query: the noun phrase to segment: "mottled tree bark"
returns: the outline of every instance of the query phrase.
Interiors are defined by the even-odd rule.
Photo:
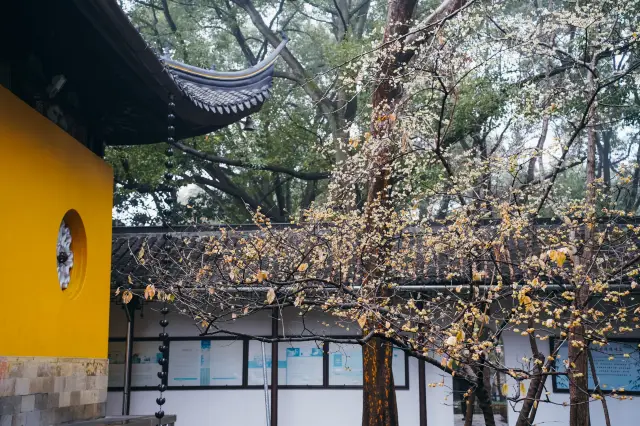
[[[363,426],[394,426],[398,424],[396,400],[392,369],[392,347],[390,343],[379,338],[373,338],[363,349]],[[392,123],[389,117],[401,95],[401,85],[392,78],[405,62],[401,59],[402,52],[384,52],[380,56],[377,78],[378,85],[373,95],[373,112],[371,122],[371,132],[374,137],[382,139],[391,132]],[[377,218],[372,206],[379,202],[384,211],[389,211],[388,193],[390,188],[388,163],[391,156],[390,147],[384,144],[372,159],[370,179],[368,183],[367,208],[368,233],[384,232],[384,222]],[[408,32],[410,20],[418,0],[389,0],[389,5],[384,40],[387,43]],[[369,296],[376,297],[387,296],[388,290],[376,287],[374,283],[380,272],[377,265],[385,256],[385,252],[390,247],[370,247],[372,263],[366,266],[371,274],[363,283],[363,287],[371,286]],[[377,329],[374,320],[369,320],[364,332]]]
[[[570,426],[584,426],[589,425],[590,418],[589,411],[589,398],[587,372],[588,354],[588,342],[585,335],[585,327],[579,315],[570,329],[568,351],[570,386]],[[592,243],[593,235],[592,229],[595,221],[595,212],[596,192],[594,187],[596,166],[596,146],[595,121],[596,101],[589,106],[589,114],[587,134],[587,153],[586,188],[585,204],[593,209],[589,214],[584,236],[585,248],[579,267],[583,268],[584,273],[588,274],[589,267],[593,257]],[[573,310],[582,313],[587,305],[589,297],[589,287],[586,275],[576,286],[575,298],[573,302]],[[588,76],[589,97],[595,92],[595,77],[590,70]],[[595,69],[595,61],[593,61],[591,69]]]
[[[594,382],[596,390],[596,393],[600,396],[604,414],[606,426],[612,426],[611,423],[608,407],[606,399],[606,395],[603,392],[600,386],[595,365],[593,359],[592,354],[590,348],[588,351],[588,359],[590,366],[590,370],[593,377]]]
[[[473,416],[475,408],[475,403],[476,395],[475,391],[471,392],[467,398],[465,409],[465,421],[464,426],[473,426]]]
[[[489,367],[484,366],[478,375],[478,383],[479,385],[475,392],[477,397],[478,405],[483,414],[485,426],[496,426],[490,392],[491,388],[490,375]]]
[[[520,410],[516,426],[531,426],[532,422],[535,417],[535,407],[538,405],[534,403],[539,397],[544,387],[544,383],[546,379],[546,375],[543,375],[543,369],[542,367],[545,357],[540,351],[537,344],[536,338],[530,334],[529,337],[529,341],[533,357],[536,361],[534,365],[533,375],[528,388],[525,401],[524,401]],[[528,323],[528,327],[533,327],[533,319],[530,319]]]
[[[397,405],[392,372],[392,344],[380,338],[372,338],[363,348],[364,381],[364,388],[366,392],[363,399],[363,425],[390,426],[398,425]]]
[[[399,70],[415,55],[415,48],[405,49],[409,31],[412,17],[418,0],[388,0],[387,22],[382,45],[387,46],[381,53],[378,63],[378,69],[372,101],[371,133],[374,138],[381,140],[391,135],[394,120],[391,118],[402,95],[402,85],[396,78]],[[389,426],[398,424],[396,400],[392,371],[392,345],[379,338],[374,338],[363,349],[363,426]],[[392,211],[388,197],[391,188],[389,163],[392,156],[394,147],[388,144],[382,144],[371,160],[371,172],[368,184],[367,205],[367,232],[385,232],[385,221],[380,216],[380,211],[374,211],[373,206],[378,204],[382,209],[382,213]],[[387,297],[390,290],[374,285],[380,273],[378,264],[382,264],[389,247],[375,247],[369,248],[371,261],[365,267],[371,274],[362,282],[368,297]],[[460,0],[444,0],[438,8],[424,21],[430,25],[435,24],[464,3]],[[377,329],[374,319],[368,319],[364,333]],[[432,27],[425,27],[423,34],[433,31]]]

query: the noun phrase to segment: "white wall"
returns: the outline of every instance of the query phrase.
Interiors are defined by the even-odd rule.
[[[249,390],[216,390],[170,391],[165,392],[166,403],[164,407],[165,412],[178,415],[178,425],[243,425],[260,426],[266,424],[265,417],[264,394],[262,390],[247,389]],[[362,390],[299,390],[279,389],[279,426],[296,426],[302,424],[306,426],[347,425],[357,425],[361,424],[362,404]],[[419,422],[419,404],[417,386],[417,360],[410,361],[410,389],[397,391],[400,424],[404,426],[417,426]],[[445,400],[448,387],[427,388],[428,414],[428,424],[438,426],[453,425],[453,409]],[[157,391],[133,391],[131,403],[131,414],[151,414],[158,410],[154,399],[159,395]],[[113,415],[121,414],[122,392],[108,392],[107,413]],[[441,381],[436,368],[427,366],[427,383]]]
[[[175,390],[165,392],[164,412],[178,415],[178,425],[188,426],[203,425],[239,425],[260,426],[266,424],[263,390],[253,389],[232,390],[217,389],[213,390]],[[280,388],[279,393],[279,426],[294,426],[356,425],[361,424],[362,404],[362,391],[350,389],[309,389],[297,390]],[[453,414],[450,376],[442,374],[439,369],[426,364],[426,384],[444,382],[443,386],[427,387],[427,412],[429,425],[444,426],[453,426]],[[356,333],[357,329],[345,323],[341,328],[333,318],[316,315],[305,316],[304,322],[294,311],[285,313],[280,332],[291,335],[300,333],[305,327],[319,333],[346,335]],[[409,390],[397,390],[399,421],[404,426],[419,426],[418,364],[417,359],[409,358]],[[266,312],[227,324],[225,328],[254,335],[271,335],[270,313]],[[157,337],[160,330],[158,323],[160,316],[155,305],[146,305],[143,312],[144,319],[137,313],[135,321],[135,337]],[[131,414],[151,414],[158,410],[155,400],[160,393],[156,391],[133,391],[131,399]],[[168,316],[169,324],[167,331],[171,337],[197,336],[198,330],[188,317],[173,313]],[[126,318],[121,306],[111,305],[110,337],[125,337]],[[121,414],[122,392],[108,392],[107,415]]]
[[[228,390],[217,389],[213,390],[183,390],[166,392],[165,412],[178,415],[178,425],[242,425],[259,426],[265,424],[264,391],[256,389]],[[279,426],[292,426],[357,425],[361,423],[362,403],[362,390],[324,389],[293,390],[280,388],[279,393]],[[443,386],[427,387],[427,409],[429,426],[454,426],[452,388],[451,376],[443,375],[439,369],[427,364],[426,369],[426,384],[444,382]],[[316,314],[305,316],[304,320],[294,312],[286,312],[279,331],[286,335],[296,335],[306,327],[315,333],[338,334],[344,335],[358,332],[357,328],[345,323],[341,328],[333,319]],[[409,358],[409,390],[397,390],[400,425],[405,426],[419,426],[418,360]],[[609,399],[608,403],[613,426],[629,426],[640,424],[640,402],[637,398],[629,401],[617,401]],[[270,312],[265,312],[226,324],[224,328],[253,335],[271,335]],[[527,338],[511,332],[503,336],[506,366],[518,366],[523,357],[532,357]],[[537,425],[568,426],[569,407],[540,403],[536,420]],[[136,337],[157,337],[161,330],[158,324],[160,317],[154,304],[144,307],[144,318],[136,315],[135,330]],[[131,414],[151,414],[158,410],[155,401],[158,391],[132,391]],[[196,337],[198,331],[190,318],[172,312],[168,318],[170,322],[167,331],[171,337],[187,336]],[[121,307],[112,305],[110,327],[110,337],[125,337],[126,317]],[[109,392],[107,406],[107,414],[121,414],[122,392]],[[590,407],[592,426],[601,426],[605,424],[600,402],[593,402]],[[551,378],[546,383],[552,401],[559,404],[568,401],[568,393],[553,393]],[[517,414],[511,407],[508,414],[509,426],[515,426]],[[539,347],[546,355],[549,351],[549,341],[539,341]],[[513,380],[509,379],[512,394],[516,388]]]
[[[560,404],[569,402],[569,393],[553,393],[552,378],[547,378],[546,389],[550,392],[549,399],[556,404],[540,403],[535,420],[536,425],[569,425],[569,408]],[[640,400],[636,399],[624,401],[613,400],[609,398],[607,402],[611,420],[612,426],[634,426],[640,424]],[[519,366],[523,357],[531,358],[531,351],[528,338],[512,332],[508,332],[502,337],[505,349],[505,366]],[[595,401],[590,404],[590,409],[592,426],[605,426],[605,421],[601,402]],[[550,342],[546,341],[538,341],[538,348],[547,356],[550,351]],[[517,414],[510,408],[509,413],[509,426],[516,426]],[[511,386],[510,394],[515,392],[515,381],[509,377],[508,382]]]

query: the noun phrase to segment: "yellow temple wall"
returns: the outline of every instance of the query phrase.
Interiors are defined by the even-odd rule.
[[[85,359],[107,359],[110,290],[111,222],[113,180],[111,167],[58,127],[32,109],[4,88],[0,88],[0,356],[15,360],[19,357],[44,357]],[[57,239],[61,220],[66,216],[72,230],[74,261],[69,288],[61,290],[57,275]],[[0,370],[9,368],[5,362]]]

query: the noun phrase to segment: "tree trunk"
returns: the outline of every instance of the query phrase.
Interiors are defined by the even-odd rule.
[[[395,389],[392,374],[392,347],[390,343],[379,338],[375,338],[363,347],[363,426],[389,426],[398,424]],[[378,85],[373,95],[373,112],[371,122],[372,136],[382,140],[391,130],[391,122],[388,118],[401,94],[401,86],[391,78],[403,64],[397,53],[383,51],[380,58],[377,77]],[[385,211],[390,210],[387,196],[390,188],[388,161],[391,154],[389,146],[383,144],[372,160],[366,211],[369,232],[377,232],[384,233],[384,222],[377,218],[373,208],[378,200]],[[409,23],[418,0],[390,0],[384,37],[384,44],[407,33],[409,29]],[[371,247],[371,258],[381,260],[385,255],[386,247]],[[378,269],[374,259],[366,268],[372,273],[366,282],[375,280]],[[384,296],[389,290],[374,287],[369,291],[376,292],[370,296]],[[376,325],[371,320],[366,328],[375,329]],[[363,288],[368,286],[363,282]]]
[[[576,316],[576,322],[581,321],[570,328],[568,347],[568,352],[570,387],[570,426],[584,426],[589,425],[589,398],[587,372],[587,363],[588,343],[585,337],[585,327],[581,320],[581,316]],[[595,115],[596,105],[595,100],[589,107],[589,118],[587,132],[587,161],[585,206],[591,209],[588,213],[584,236],[585,246],[583,257],[581,261],[584,273],[588,273],[588,267],[592,260],[592,250],[591,245],[592,229],[595,219],[595,210],[596,194],[594,185],[596,164],[596,152]],[[573,303],[573,311],[582,313],[587,305],[589,296],[589,290],[588,281],[586,277],[576,284],[576,294]],[[593,72],[588,72],[589,97],[595,92],[595,84]]]
[[[591,351],[589,348],[588,353],[588,360],[590,365],[591,373],[592,374],[596,392],[600,397],[602,403],[606,426],[611,426],[610,417],[606,397],[603,392],[600,386],[599,381],[596,370]]]
[[[473,426],[473,416],[475,408],[475,404],[476,394],[475,390],[471,392],[467,398],[464,415],[465,417],[465,421],[464,426]]]
[[[637,210],[638,202],[638,187],[640,184],[640,143],[638,143],[638,147],[636,152],[635,167],[630,192],[627,199],[626,204],[625,210],[628,212],[634,212]]]
[[[364,386],[365,391],[363,396],[363,426],[394,426],[398,425],[397,405],[392,372],[393,349],[391,343],[380,338],[373,338],[363,346]]]
[[[610,196],[611,180],[611,143],[613,136],[613,132],[610,128],[602,133],[602,147],[603,145],[601,162],[603,171],[602,175],[605,187],[606,194]]]
[[[549,123],[549,116],[544,116],[542,123],[542,127],[541,134],[538,140],[535,153],[532,156],[529,161],[527,170],[526,183],[530,183],[534,180],[535,176],[535,166],[537,161],[542,159],[542,152],[547,135],[548,131]]]
[[[393,123],[392,115],[402,94],[402,84],[395,78],[398,72],[413,56],[415,49],[404,49],[408,34],[410,27],[410,23],[418,0],[388,0],[388,10],[383,42],[383,46],[390,46],[394,49],[384,49],[378,61],[378,70],[375,81],[376,87],[372,97],[371,135],[382,143],[380,149],[370,158],[371,172],[369,180],[366,212],[367,218],[367,232],[384,234],[386,227],[384,219],[379,216],[380,211],[374,209],[375,204],[390,214],[392,210],[388,196],[391,188],[389,164],[394,147],[386,141],[392,131]],[[378,338],[374,338],[363,349],[363,426],[385,426],[398,424],[395,390],[392,375],[392,346]],[[361,286],[371,293],[365,296],[387,297],[390,290],[374,285],[379,273],[378,265],[383,264],[386,252],[390,247],[386,246],[370,248],[370,261],[366,268],[370,273]],[[444,0],[438,9],[427,18],[428,23],[434,23],[453,7],[460,7],[461,1]],[[364,331],[375,330],[376,325],[373,320],[369,320]],[[395,48],[393,41],[398,41],[399,49]]]
[[[536,361],[534,364],[533,377],[530,381],[525,400],[520,410],[516,426],[530,426],[532,421],[532,411],[534,415],[533,418],[535,418],[535,403],[542,391],[546,377],[543,373],[542,364],[544,361],[544,356],[539,350],[535,336],[529,335],[529,342],[533,357]],[[532,319],[529,319],[528,323],[528,327],[533,327],[534,323]]]
[[[492,403],[491,404],[490,394],[485,390],[482,392],[478,392],[477,398],[478,402],[478,405],[482,412],[485,426],[496,426]]]

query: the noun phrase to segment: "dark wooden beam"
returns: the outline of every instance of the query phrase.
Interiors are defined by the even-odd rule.
[[[272,352],[271,379],[271,417],[270,426],[277,426],[278,422],[278,343],[274,342],[271,346]],[[278,308],[273,308],[272,313],[272,338],[278,338],[279,311]]]
[[[139,298],[133,298],[129,303],[123,306],[126,314],[127,320],[126,350],[125,359],[125,371],[123,389],[122,416],[126,416],[130,414],[130,409],[132,374],[132,359],[134,335],[134,328],[135,312],[139,303]]]
[[[418,384],[419,388],[419,400],[420,426],[427,426],[427,409],[426,392],[425,361],[421,359],[418,360],[419,366],[419,380]]]

